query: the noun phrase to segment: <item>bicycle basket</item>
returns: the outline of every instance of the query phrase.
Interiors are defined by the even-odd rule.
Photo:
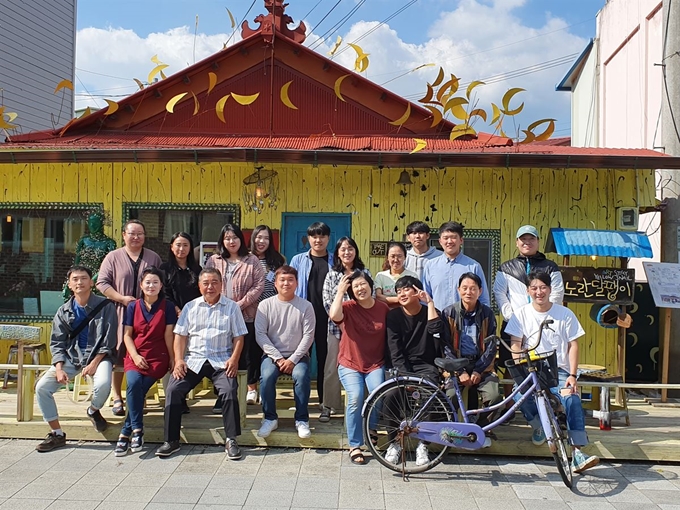
[[[553,387],[558,387],[559,383],[557,361],[555,351],[541,354],[537,359],[532,360],[532,364],[536,366],[539,383],[542,389],[547,390]],[[529,373],[527,359],[517,360],[511,359],[504,362],[512,378],[518,385],[524,381]]]

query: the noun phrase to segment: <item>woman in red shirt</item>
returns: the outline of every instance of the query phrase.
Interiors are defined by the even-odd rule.
[[[349,455],[353,464],[365,464],[365,459],[361,450],[364,440],[361,428],[362,423],[361,410],[364,399],[364,386],[371,392],[384,381],[384,371],[386,340],[386,317],[389,310],[388,305],[373,298],[373,280],[364,271],[354,271],[351,275],[344,275],[338,285],[335,298],[329,310],[329,318],[340,326],[342,335],[339,346],[338,365],[339,379],[345,390],[347,397],[345,420],[350,451]],[[377,415],[371,415],[369,428],[374,431],[377,426]],[[350,300],[343,302],[344,293],[349,294]]]
[[[125,456],[129,451],[136,452],[141,451],[143,444],[143,411],[146,394],[154,383],[173,368],[173,329],[177,319],[175,304],[164,298],[163,285],[164,273],[153,265],[142,272],[140,285],[143,297],[130,303],[127,307],[123,322],[124,328],[124,340],[127,351],[124,361],[124,367],[127,383],[126,395],[127,399],[127,415],[114,451],[115,456]]]

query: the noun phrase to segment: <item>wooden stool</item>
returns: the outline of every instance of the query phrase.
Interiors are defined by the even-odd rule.
[[[36,327],[10,324],[0,324],[0,340],[11,340],[16,342],[17,372],[17,421],[30,421],[33,417],[33,386],[35,375],[33,370],[26,371],[23,369],[24,361],[24,354],[25,342],[29,341],[36,342],[40,340],[40,334],[41,328]],[[30,390],[25,393],[25,389]]]
[[[30,355],[32,358],[33,364],[37,365],[41,365],[41,354],[46,351],[46,345],[42,343],[38,343],[34,344],[28,344],[23,346],[23,356]],[[18,356],[19,348],[18,344],[15,344],[10,347],[7,364],[12,364],[13,360],[18,360]],[[3,389],[7,388],[10,376],[10,370],[6,370],[4,376]]]

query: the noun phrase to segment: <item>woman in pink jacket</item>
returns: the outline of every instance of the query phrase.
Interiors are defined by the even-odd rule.
[[[218,241],[218,253],[211,256],[206,263],[206,267],[213,267],[218,269],[222,275],[223,281],[222,294],[239,305],[245,321],[248,332],[245,338],[244,353],[240,361],[239,368],[245,368],[248,372],[248,391],[256,391],[257,383],[259,379],[262,352],[255,339],[254,322],[257,309],[258,299],[264,290],[265,278],[265,272],[257,256],[250,254],[243,233],[237,225],[227,224],[222,228]],[[221,413],[221,403],[218,399],[213,409],[213,413]]]

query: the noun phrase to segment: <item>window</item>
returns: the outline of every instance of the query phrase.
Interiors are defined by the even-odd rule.
[[[137,203],[124,203],[123,220],[137,219],[144,223],[146,229],[145,246],[159,254],[162,259],[166,261],[169,248],[169,244],[172,237],[176,232],[183,231],[191,235],[195,247],[199,247],[201,242],[216,242],[225,223],[240,224],[240,213],[237,205],[210,205],[176,204],[161,203],[157,204]]]
[[[73,265],[78,241],[87,231],[87,216],[89,212],[101,210],[101,204],[75,204],[51,203],[37,204],[5,203],[0,205],[1,242],[0,247],[0,313],[4,320],[13,318],[24,319],[28,316],[40,316],[52,318],[63,301],[62,293],[68,268]]]
[[[491,296],[492,307],[496,309],[495,298],[492,291],[493,287],[493,281],[500,265],[500,230],[490,229],[464,229],[464,240],[461,251],[466,255],[479,262],[482,267]],[[430,238],[428,244],[442,251],[439,241],[439,231],[433,228],[430,233]],[[407,247],[411,248],[408,242]]]

